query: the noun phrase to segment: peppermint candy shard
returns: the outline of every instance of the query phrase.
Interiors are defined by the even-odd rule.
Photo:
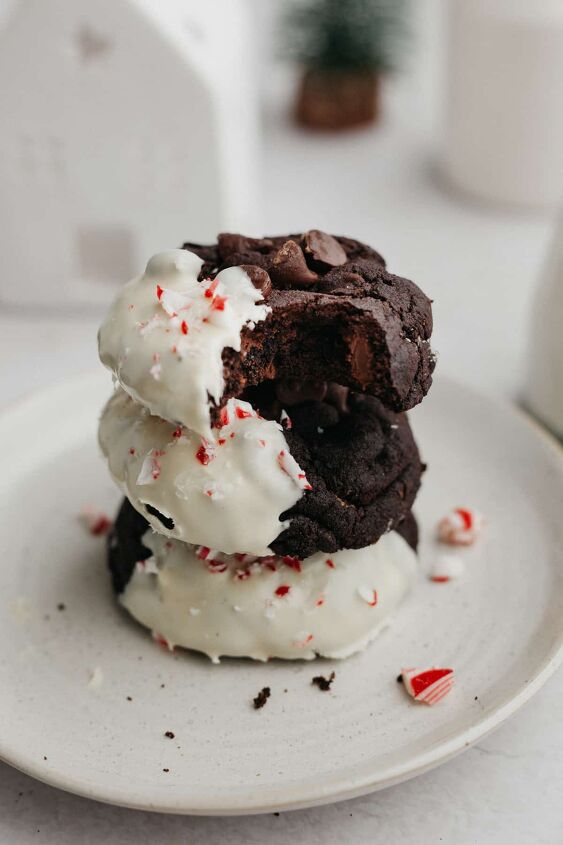
[[[152,634],[153,640],[160,646],[165,649],[172,652],[174,651],[174,645],[169,642],[165,636],[154,630],[153,629]]]
[[[430,580],[436,583],[446,583],[460,577],[464,571],[464,564],[462,560],[458,555],[450,554],[443,554],[438,556],[431,566],[429,572],[429,576]]]
[[[411,668],[402,670],[401,676],[406,692],[417,701],[432,705],[443,699],[450,691],[453,685],[454,669],[433,667],[428,669]]]
[[[112,527],[112,521],[110,517],[102,511],[90,505],[86,505],[81,510],[79,516],[80,521],[92,536],[102,536],[107,534]]]
[[[484,523],[484,517],[479,513],[467,508],[458,508],[454,509],[443,517],[438,524],[438,539],[442,542],[451,545],[472,545],[478,538],[482,531]]]

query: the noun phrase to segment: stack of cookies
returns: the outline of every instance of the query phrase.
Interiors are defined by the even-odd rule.
[[[210,247],[191,243],[152,257],[143,274],[123,287],[99,332],[100,359],[113,372],[118,387],[102,413],[99,437],[111,474],[126,496],[109,539],[109,563],[119,602],[165,646],[197,649],[216,661],[222,656],[299,659],[346,656],[366,646],[400,603],[415,578],[417,529],[411,510],[423,469],[405,412],[419,402],[430,388],[434,359],[429,344],[432,326],[431,303],[413,282],[389,273],[381,256],[363,243],[313,230],[301,234],[258,239],[225,233]]]

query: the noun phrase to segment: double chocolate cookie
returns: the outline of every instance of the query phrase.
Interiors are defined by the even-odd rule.
[[[301,234],[255,239],[236,234],[222,234],[215,245],[187,243],[182,246],[203,259],[200,279],[213,278],[222,269],[233,266],[243,267],[272,310],[267,317],[252,327],[243,327],[240,352],[227,348],[223,353],[225,384],[222,402],[268,380],[331,381],[377,397],[386,408],[403,412],[420,402],[429,389],[435,361],[429,343],[432,330],[431,302],[414,282],[387,272],[383,258],[375,250],[355,240],[311,230]]]
[[[398,529],[412,546],[416,546],[416,526],[410,512],[418,489],[423,468],[406,415],[387,411],[377,399],[328,384],[322,399],[294,402],[295,396],[288,385],[266,385],[251,391],[248,397],[259,412],[266,417],[282,419],[286,441],[292,455],[306,474],[311,487],[281,518],[290,524],[270,546],[278,556],[291,556],[302,560],[319,551],[330,554],[342,549],[370,546],[389,530]],[[146,520],[125,499],[110,542],[110,564],[116,589],[122,589],[136,561],[146,557],[139,539],[149,526]],[[290,399],[289,412],[280,413],[278,394]],[[323,385],[316,385],[317,392],[323,391]]]

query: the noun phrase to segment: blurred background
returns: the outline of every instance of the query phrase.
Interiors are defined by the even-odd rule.
[[[0,0],[0,304],[3,402],[96,365],[95,333],[100,317],[118,286],[141,270],[152,253],[191,240],[214,240],[218,231],[236,230],[258,235],[318,228],[367,241],[383,253],[391,271],[414,279],[433,299],[439,371],[490,393],[523,401],[554,429],[563,434],[563,332],[563,225],[557,234],[557,210],[563,199],[563,2],[555,0],[213,0]]]

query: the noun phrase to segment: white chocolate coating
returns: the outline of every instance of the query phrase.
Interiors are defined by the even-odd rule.
[[[216,663],[221,656],[248,657],[262,661],[272,658],[311,660],[318,655],[342,659],[365,647],[386,624],[414,581],[417,570],[416,554],[396,532],[385,535],[373,546],[357,550],[342,550],[330,556],[320,552],[305,560],[298,571],[278,558],[268,562],[245,564],[235,557],[229,557],[173,541],[150,531],[143,538],[143,544],[151,549],[152,557],[137,566],[120,599],[121,603],[136,620],[153,631],[154,638],[170,648],[180,646],[205,653]]]
[[[102,413],[99,430],[99,440],[113,478],[132,504],[158,532],[188,543],[211,546],[227,553],[245,552],[257,555],[270,554],[269,545],[288,524],[280,521],[280,515],[295,504],[308,486],[307,479],[289,452],[282,428],[279,424],[259,418],[248,403],[231,399],[221,414],[223,426],[214,429],[210,441],[153,415],[118,388]],[[146,504],[153,506],[164,516],[173,520],[175,526],[169,531],[157,517],[146,511]]]
[[[99,331],[99,353],[103,364],[112,371],[124,390],[154,414],[183,425],[205,437],[210,437],[209,396],[218,404],[224,391],[222,352],[226,348],[240,350],[242,329],[264,319],[270,310],[265,304],[257,304],[262,298],[261,292],[253,286],[247,274],[239,267],[227,268],[219,273],[214,282],[198,282],[197,277],[203,261],[191,252],[180,249],[159,253],[149,260],[144,274],[125,285],[119,293]]]

